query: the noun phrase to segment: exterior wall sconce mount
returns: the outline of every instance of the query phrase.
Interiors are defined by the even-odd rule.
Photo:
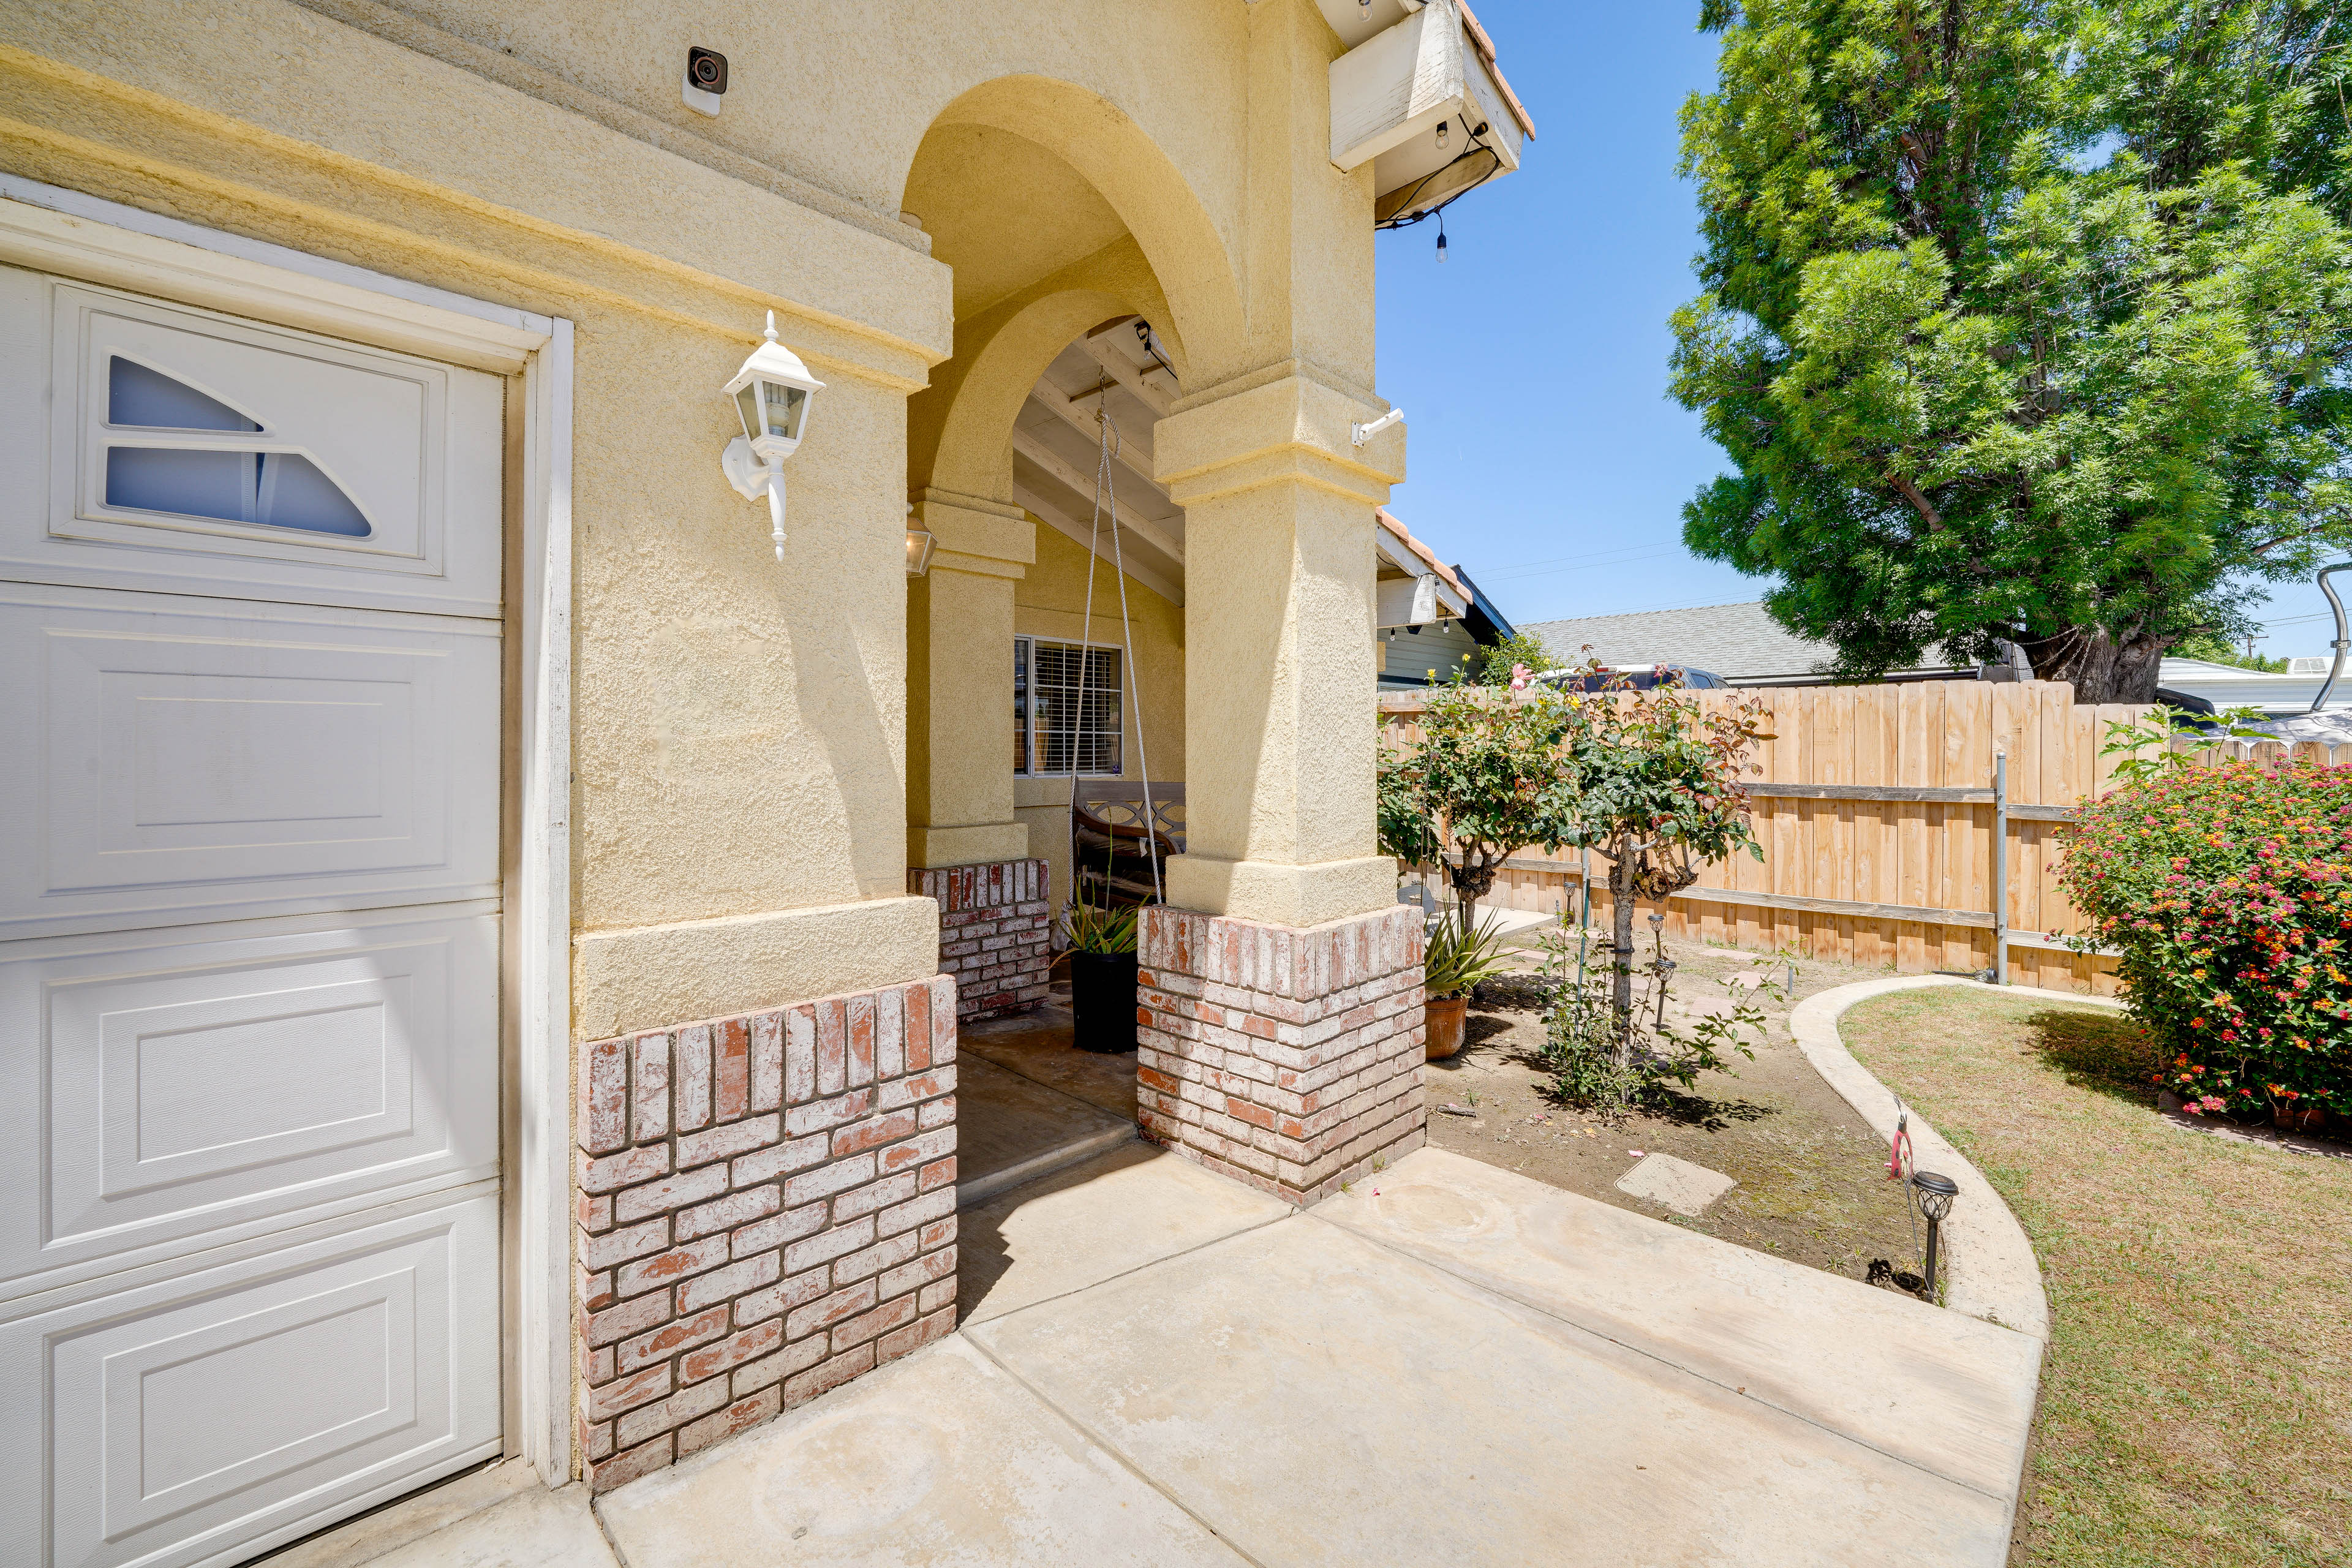
[[[1373,421],[1351,424],[1350,432],[1351,443],[1360,448],[1373,437],[1391,426],[1402,421],[1404,416],[1401,408],[1393,406]]]

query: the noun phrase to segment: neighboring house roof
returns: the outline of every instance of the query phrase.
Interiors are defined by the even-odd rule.
[[[1791,633],[1773,619],[1759,601],[1739,604],[1575,618],[1528,625],[1521,629],[1538,637],[1554,658],[1573,664],[1591,657],[1608,666],[1664,664],[1705,670],[1738,684],[1815,683],[1823,680],[1836,653],[1829,643]],[[1939,672],[1957,667],[1930,661],[1914,669],[1889,672],[1890,679]],[[1930,649],[1931,661],[1941,650]]]
[[[1769,617],[1760,602],[1695,608],[1591,616],[1531,624],[1521,629],[1539,638],[1553,657],[1568,663],[1582,663],[1585,645],[1602,664],[1612,666],[1664,664],[1700,668],[1727,679],[1815,675],[1835,657],[1830,645],[1790,633]]]
[[[1410,554],[1423,563],[1428,571],[1433,572],[1467,604],[1475,592],[1449,566],[1443,563],[1430,547],[1415,538],[1397,518],[1384,508],[1378,508],[1375,514],[1379,524],[1397,540]]]
[[[1515,635],[1515,627],[1458,563],[1454,569],[1457,578],[1468,588],[1470,605],[1464,617],[1465,627],[1481,645],[1491,645],[1509,638]]]

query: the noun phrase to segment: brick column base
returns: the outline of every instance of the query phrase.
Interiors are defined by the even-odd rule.
[[[909,868],[909,893],[936,900],[940,910],[940,969],[957,980],[959,1020],[968,1022],[1032,1010],[1046,999],[1051,960],[1049,864],[1043,859],[1030,858],[938,868]]]
[[[1202,1163],[1295,1203],[1307,1204],[1424,1142],[1423,932],[1419,910],[1401,907],[1303,930],[1157,907],[1143,909],[1139,947],[1139,1118],[1144,1135]]]
[[[944,977],[580,1046],[576,1079],[575,1422],[592,1489],[604,1492],[762,1421],[953,1331],[956,1285],[955,984]]]

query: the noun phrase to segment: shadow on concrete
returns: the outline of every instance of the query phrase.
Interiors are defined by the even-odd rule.
[[[958,1235],[959,1264],[958,1300],[960,1323],[985,1310],[992,1289],[1014,1262],[1014,1247],[1008,1235],[1007,1221],[1027,1205],[1081,1188],[1109,1175],[1139,1167],[1163,1156],[1160,1149],[1138,1140],[1003,1192],[961,1213]]]

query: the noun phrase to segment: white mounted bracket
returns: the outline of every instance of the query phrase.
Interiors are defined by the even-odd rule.
[[[722,469],[731,485],[750,501],[766,498],[772,512],[772,538],[777,561],[782,563],[786,535],[784,529],[785,495],[781,458],[763,467],[753,454],[748,437],[738,436],[730,442],[722,454]]]
[[[1393,406],[1373,421],[1350,424],[1350,442],[1357,447],[1362,447],[1370,438],[1391,426],[1402,421],[1403,415],[1402,408]]]

